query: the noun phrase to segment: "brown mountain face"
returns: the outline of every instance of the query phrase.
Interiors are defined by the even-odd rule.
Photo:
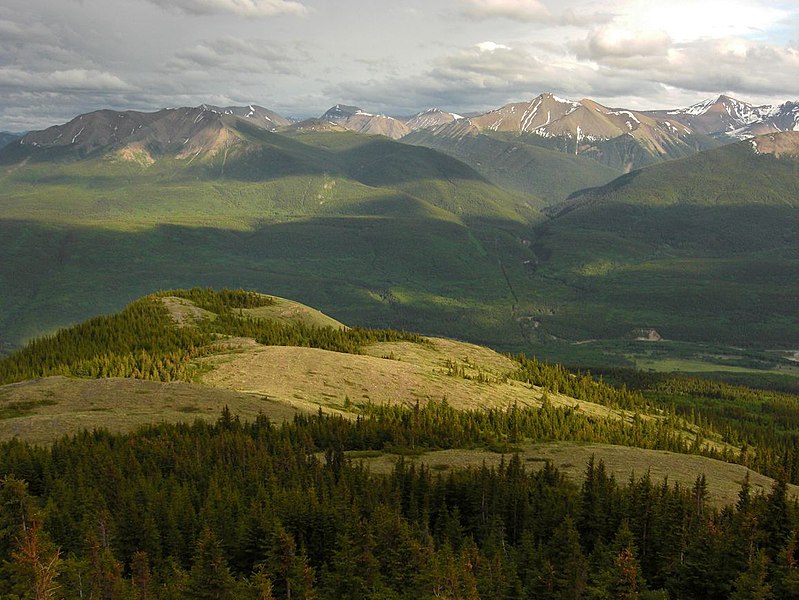
[[[749,142],[757,154],[770,154],[778,157],[799,157],[799,131],[789,131],[763,135],[753,138]]]
[[[251,123],[255,124],[260,127],[273,131],[291,124],[289,120],[275,112],[257,105],[219,107],[207,105],[202,105],[202,108],[227,115],[231,115],[246,119]]]
[[[82,157],[101,152],[112,152],[124,159],[152,162],[154,156],[168,154],[183,158],[205,152],[213,154],[242,138],[231,127],[237,120],[269,131],[290,122],[271,111],[256,106],[216,108],[204,105],[193,108],[164,109],[154,113],[103,110],[82,115],[65,124],[30,133],[3,149],[3,154],[13,156],[33,155],[39,152],[58,152],[65,156]]]
[[[426,134],[456,141],[460,140],[467,136],[475,136],[481,133],[480,128],[473,124],[470,119],[465,118],[449,123],[423,129],[415,130],[421,134]],[[412,139],[418,137],[410,134]]]
[[[528,102],[509,104],[499,109],[431,129],[433,135],[458,141],[467,135],[499,133],[524,135],[528,141],[547,148],[575,154],[583,154],[609,166],[626,171],[648,164],[691,154],[704,148],[704,142],[696,140],[692,129],[674,120],[659,119],[645,112],[609,108],[589,99],[574,102],[545,93]]]
[[[725,95],[721,95],[717,98],[707,100],[684,109],[661,111],[649,111],[645,113],[657,120],[667,120],[673,123],[679,123],[697,133],[718,137],[725,136],[735,139],[743,139],[768,133],[794,130],[799,123],[799,103],[789,102],[777,106],[771,105],[755,106]]]
[[[288,131],[307,132],[339,132],[348,131],[348,129],[342,125],[336,122],[319,118],[311,118],[291,124]]]
[[[439,109],[430,109],[415,115],[404,122],[413,131],[435,127],[448,124],[463,119],[463,117],[454,113],[443,111]]]
[[[481,130],[535,134],[546,138],[567,137],[577,140],[579,145],[581,141],[609,140],[622,135],[632,135],[638,139],[661,138],[673,138],[692,134],[688,128],[675,124],[660,122],[643,112],[609,108],[589,99],[584,99],[579,102],[565,100],[547,93],[539,96],[528,103],[509,104],[499,109],[468,119],[471,123]]]
[[[410,133],[411,129],[403,122],[395,118],[366,112],[357,107],[337,104],[320,117],[320,121],[326,121],[334,123],[349,130],[370,135],[382,135],[394,139],[398,139]]]
[[[471,122],[481,130],[505,132],[532,133],[546,127],[568,115],[580,106],[576,103],[561,99],[551,94],[547,93],[541,95],[529,102],[509,104],[500,108],[478,116],[469,118]]]

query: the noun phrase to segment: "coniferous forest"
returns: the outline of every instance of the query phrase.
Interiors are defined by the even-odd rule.
[[[513,414],[494,413],[488,418],[435,406],[415,409],[379,409],[355,421],[329,416],[301,417],[279,426],[264,418],[245,424],[225,410],[217,422],[153,426],[125,436],[89,431],[38,449],[15,441],[2,445],[0,468],[5,475],[0,486],[0,598],[382,598],[683,598],[710,599],[796,598],[799,590],[796,537],[799,513],[782,479],[766,494],[754,494],[745,481],[735,506],[711,508],[703,475],[689,488],[645,476],[620,482],[609,476],[602,462],[589,461],[582,484],[569,482],[550,464],[531,470],[512,453],[496,468],[475,468],[439,473],[398,460],[391,475],[372,475],[344,451],[400,444],[447,448],[471,436],[501,435],[513,427]]]

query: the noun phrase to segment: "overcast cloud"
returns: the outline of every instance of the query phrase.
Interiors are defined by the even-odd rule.
[[[799,98],[799,8],[793,0],[668,0],[608,0],[601,4],[580,0],[405,0],[401,3],[361,0],[6,0],[0,6],[0,130],[18,131],[45,127],[100,108],[150,110],[177,105],[257,103],[294,118],[317,115],[336,103],[356,104],[370,111],[406,115],[434,106],[465,113],[495,108],[508,102],[527,100],[544,91],[577,99],[588,96],[608,105],[642,109],[685,106],[723,92],[758,104]]]

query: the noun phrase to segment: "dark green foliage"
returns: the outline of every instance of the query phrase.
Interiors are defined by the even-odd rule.
[[[228,289],[216,290],[209,288],[193,288],[189,290],[178,290],[163,292],[158,295],[179,297],[190,301],[200,308],[216,314],[226,314],[236,309],[255,308],[274,305],[275,301],[271,297],[242,289],[232,290]]]
[[[606,381],[625,386],[648,403],[679,415],[708,433],[716,432],[725,442],[743,448],[735,461],[775,478],[784,478],[790,483],[799,483],[799,395],[771,389],[757,389],[710,380],[691,377],[626,370],[605,370],[604,375]]]
[[[799,483],[799,398],[791,394],[739,387],[713,381],[618,370],[604,372],[615,387],[589,375],[518,355],[519,368],[511,377],[549,392],[568,395],[576,399],[635,412],[631,427],[615,420],[590,418],[578,411],[557,409],[546,402],[543,411],[515,408],[472,416],[476,423],[484,419],[499,424],[499,430],[480,426],[480,436],[463,429],[451,408],[429,405],[427,412],[441,411],[449,429],[432,443],[432,447],[479,443],[505,453],[523,439],[600,441],[623,445],[697,453],[738,463],[777,478],[782,473],[788,482]],[[249,317],[243,309],[271,304],[271,298],[248,291],[196,289],[164,292],[138,300],[116,315],[98,317],[34,342],[0,362],[0,384],[52,375],[84,377],[129,377],[167,381],[191,381],[195,373],[194,359],[215,350],[214,342],[225,336],[251,337],[263,344],[311,347],[340,352],[359,353],[364,345],[380,342],[405,341],[422,344],[428,342],[417,334],[385,329],[319,327],[299,322],[286,322]],[[190,326],[176,325],[161,298],[175,295],[215,311],[211,318],[201,319]],[[395,439],[387,447],[396,452],[414,452],[417,445],[431,444],[426,432],[413,430],[412,437]],[[9,403],[0,412],[0,418],[18,416],[36,407],[30,404]],[[719,439],[743,450],[715,450],[703,443],[702,438]],[[697,428],[698,436],[690,444],[685,437],[686,424]],[[408,418],[399,412],[389,418],[397,420]],[[457,364],[449,367],[455,376]],[[772,548],[772,559],[780,548]],[[380,418],[388,418],[392,408]],[[363,407],[367,415],[373,408]],[[653,414],[664,418],[645,418]]]
[[[768,560],[765,552],[761,550],[751,559],[748,569],[737,577],[734,583],[733,592],[730,596],[730,600],[771,600],[773,596],[771,591],[771,587],[767,582],[768,571],[767,570]]]
[[[0,382],[7,383],[44,376],[62,375],[94,377],[130,376],[148,379],[173,380],[187,378],[189,360],[198,355],[200,348],[210,343],[213,336],[195,329],[176,327],[163,304],[154,298],[149,297],[134,302],[119,313],[95,318],[52,335],[32,341],[26,347],[0,362]]]
[[[799,162],[794,158],[757,155],[747,141],[634,171],[603,187],[583,193],[549,212],[554,218],[538,228],[533,249],[536,253],[534,282],[549,289],[549,303],[558,298],[557,314],[542,318],[540,329],[560,338],[620,340],[639,328],[654,328],[666,339],[751,348],[796,348],[797,319],[791,302],[793,285],[799,273],[796,250],[799,221],[797,210]],[[595,354],[595,364],[605,362],[599,353]]]
[[[520,355],[516,357],[521,366],[515,377],[527,383],[544,388],[552,392],[561,394],[589,402],[631,410],[642,409],[646,407],[647,403],[641,394],[627,389],[623,384],[616,387],[605,384],[595,379],[589,374],[584,374],[577,372],[571,372],[561,365],[552,365]]]
[[[187,592],[191,598],[206,598],[212,600],[231,600],[235,597],[233,593],[235,581],[229,570],[228,565],[219,541],[211,530],[205,527],[197,542],[197,549],[189,575]]]
[[[375,409],[374,414],[352,422],[336,417],[302,417],[278,427],[264,418],[246,424],[226,413],[214,424],[155,425],[125,436],[96,432],[61,439],[46,450],[13,442],[0,445],[0,472],[7,474],[0,495],[0,563],[9,575],[2,579],[0,594],[11,594],[25,572],[13,569],[21,516],[34,514],[44,505],[41,539],[52,539],[65,559],[54,568],[61,598],[136,598],[369,599],[398,600],[443,597],[470,599],[573,598],[666,598],[665,589],[676,598],[789,597],[796,587],[795,534],[790,535],[774,560],[768,560],[770,527],[776,494],[750,496],[744,507],[714,511],[698,502],[701,477],[694,491],[641,477],[624,486],[604,476],[604,464],[590,464],[581,490],[549,466],[530,473],[515,455],[496,468],[463,469],[442,475],[398,461],[391,475],[372,475],[358,464],[335,456],[341,451],[419,436],[413,421],[390,409]],[[476,413],[450,413],[443,407],[420,410],[415,421],[433,446],[447,447],[450,429],[503,431],[498,414],[483,422]],[[799,524],[795,501],[785,505],[785,527],[794,532]],[[605,509],[603,522],[594,527],[588,502]],[[24,473],[41,473],[26,487],[18,477]]]

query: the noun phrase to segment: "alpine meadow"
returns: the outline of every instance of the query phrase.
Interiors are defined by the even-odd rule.
[[[798,8],[789,0],[611,1],[601,6],[577,0],[411,0],[401,3],[306,0],[8,0],[0,9],[0,600],[790,600],[799,598],[799,100]]]

